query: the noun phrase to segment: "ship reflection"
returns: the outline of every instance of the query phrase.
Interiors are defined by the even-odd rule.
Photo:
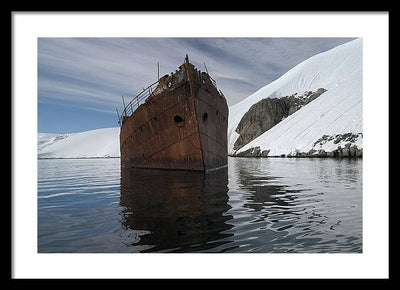
[[[145,245],[151,247],[143,252],[179,252],[212,251],[212,249],[229,242],[229,237],[233,235],[226,232],[233,226],[226,223],[233,217],[225,213],[231,208],[228,204],[228,180],[227,169],[223,169],[210,173],[162,170],[121,168],[121,195],[120,204],[124,209],[121,223],[126,229],[149,232],[141,236],[139,241],[135,240],[134,245]]]

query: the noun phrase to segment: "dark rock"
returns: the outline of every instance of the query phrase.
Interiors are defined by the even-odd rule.
[[[332,151],[333,155],[334,158],[338,158],[342,156],[340,156],[341,154],[341,153],[339,149],[334,150]]]
[[[352,145],[352,147],[351,145],[349,149],[350,151],[350,156],[355,157],[356,157],[357,150],[357,146],[356,145]]]
[[[309,149],[308,155],[312,156],[314,154],[317,152],[315,149],[311,149],[310,151]]]
[[[265,150],[261,152],[261,157],[267,157],[270,151],[271,150]]]
[[[324,144],[328,141],[331,136],[327,135],[324,135],[320,138],[315,142],[314,142],[313,146],[314,148],[317,144],[322,145]]]
[[[349,149],[345,147],[345,149],[344,147],[341,151],[341,157],[350,157],[350,151]]]
[[[252,154],[253,150],[253,148],[248,148],[250,149],[241,152],[235,153],[235,156],[240,157],[248,157]]]
[[[333,158],[334,156],[334,151],[330,151],[332,152],[327,152],[326,154],[326,158],[327,157]]]
[[[327,90],[326,89],[320,88],[315,92],[308,91],[302,96],[296,93],[290,96],[286,96],[279,98],[265,98],[254,104],[250,108],[244,115],[240,121],[235,131],[239,134],[239,138],[235,141],[233,149],[238,150],[251,141],[273,127],[285,118],[298,110],[318,97]]]
[[[333,141],[334,144],[339,144],[337,143],[343,144],[345,141],[344,148],[340,145],[336,149],[331,152],[326,152],[321,149],[315,154],[314,152],[313,156],[317,157],[325,157],[346,158],[353,157],[362,158],[362,149],[359,149],[354,143],[360,138],[362,138],[362,133],[345,133],[343,134],[337,134],[330,136],[328,135],[324,135],[315,142],[314,141],[313,147],[310,151],[318,149],[319,146],[321,146],[330,141]]]
[[[261,155],[261,151],[260,147],[255,147],[253,151],[253,157],[260,157]]]
[[[332,142],[335,144],[336,144],[342,141],[342,135],[338,134],[340,135],[336,135],[336,139]]]
[[[276,98],[268,98],[262,100],[251,106],[248,112],[243,116],[236,129],[236,132],[240,135],[236,141],[233,148],[234,150],[238,150],[251,141],[280,122],[282,118],[287,117],[288,113],[288,109],[284,100]]]
[[[234,154],[234,156],[241,157],[261,157],[262,155],[261,150],[259,146],[255,147],[252,147],[242,152],[241,152]],[[268,151],[267,153],[268,155],[269,150],[266,150],[262,152]]]
[[[323,88],[319,88],[317,91],[309,95],[307,103],[308,103],[314,100],[318,97],[323,93],[327,91],[327,90]]]

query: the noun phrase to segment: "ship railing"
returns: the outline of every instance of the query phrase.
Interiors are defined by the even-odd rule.
[[[142,104],[145,102],[148,97],[152,95],[157,86],[159,82],[159,80],[157,80],[157,81],[150,85],[137,95],[126,105],[124,104],[124,108],[121,115],[118,114],[118,109],[117,111],[118,119],[118,123],[121,127],[123,118],[131,116],[136,109]],[[209,77],[213,85],[217,88],[217,84],[215,80],[208,74]],[[123,101],[124,103],[124,98],[122,96]]]
[[[215,88],[216,87],[217,89],[217,84],[215,80],[209,75],[209,77],[211,81]]]
[[[119,124],[122,125],[122,121],[123,117],[127,117],[131,116],[136,109],[142,104],[145,102],[148,97],[152,95],[154,91],[157,86],[159,81],[157,79],[157,81],[150,85],[137,95],[126,105],[124,103],[124,108],[122,112],[121,116],[119,116]]]

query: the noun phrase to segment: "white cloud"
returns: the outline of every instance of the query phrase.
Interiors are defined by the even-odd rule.
[[[236,103],[261,87],[274,80],[300,62],[315,54],[345,42],[351,39],[297,39],[281,38],[277,39],[263,38],[40,38],[38,44],[38,84],[40,101],[50,100],[92,106],[97,109],[113,110],[117,106],[121,106],[121,95],[132,96],[157,79],[157,62],[160,62],[160,75],[172,72],[183,62],[185,54],[189,54],[190,61],[201,70],[205,70],[203,63],[205,62],[210,73],[217,82],[218,86],[224,93],[228,100],[229,105]]]

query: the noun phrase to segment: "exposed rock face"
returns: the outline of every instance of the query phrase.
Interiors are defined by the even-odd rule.
[[[266,150],[262,151],[261,150],[259,146],[255,147],[252,147],[245,151],[236,154],[233,156],[242,157],[268,157],[269,151],[270,150]]]
[[[313,150],[317,152],[312,153],[318,157],[354,157],[361,158],[363,154],[363,149],[358,147],[355,143],[360,139],[362,139],[363,135],[362,133],[347,133],[343,134],[329,135],[324,135],[313,144]],[[325,147],[327,143],[332,143],[338,147],[330,152],[325,152],[325,150],[317,148]]]
[[[234,145],[234,150],[238,150],[251,141],[262,134],[299,109],[312,101],[327,90],[323,88],[319,88],[316,92],[307,91],[302,95],[295,94],[279,98],[265,98],[254,104],[250,108],[242,118],[235,131],[240,135]]]
[[[297,150],[294,152],[287,155],[275,156],[269,156],[272,157],[295,157],[299,158],[304,157],[310,158],[311,157],[317,157],[346,158],[362,158],[363,154],[363,149],[358,147],[356,143],[363,137],[362,133],[344,133],[346,134],[324,135],[315,142],[310,150],[306,152],[301,152]],[[237,157],[268,157],[270,150],[265,150],[261,151],[261,149],[258,145],[257,147],[252,147],[245,151],[239,152],[233,155]],[[329,146],[331,150],[322,149],[327,145],[329,145],[328,142],[337,146]]]
[[[362,133],[355,134],[353,133],[347,133],[343,134],[329,135],[324,135],[313,144],[313,148],[314,147],[318,145],[322,146],[328,142],[333,141],[334,144],[337,144],[341,142],[346,142],[353,143],[358,140],[357,139],[361,137],[362,139]]]
[[[288,115],[288,108],[285,101],[280,98],[267,98],[263,99],[250,107],[249,111],[243,116],[236,129],[236,132],[240,134],[234,145],[234,151],[239,149],[260,135],[274,126],[278,123],[285,117]]]

